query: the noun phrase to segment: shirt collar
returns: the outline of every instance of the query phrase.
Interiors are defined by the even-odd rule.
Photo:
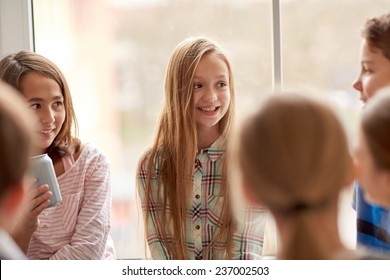
[[[200,154],[207,153],[211,161],[213,162],[219,159],[224,154],[225,150],[225,142],[222,138],[221,135],[209,148],[201,149],[198,154]]]

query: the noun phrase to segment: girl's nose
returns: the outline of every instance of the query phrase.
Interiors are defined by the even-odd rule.
[[[217,95],[214,90],[210,89],[208,90],[207,91],[203,97],[203,100],[207,102],[211,102],[217,100]]]
[[[42,112],[42,113],[40,117],[41,122],[46,124],[50,124],[54,122],[55,118],[54,117],[54,112],[51,112],[53,111],[49,109]]]

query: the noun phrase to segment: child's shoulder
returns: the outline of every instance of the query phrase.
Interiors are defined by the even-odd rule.
[[[84,150],[87,144],[85,143],[80,143],[79,148],[73,155],[73,156],[74,161],[78,161],[77,160],[80,156]]]
[[[148,166],[151,159],[151,157],[153,157],[153,161],[155,166],[157,167],[161,165],[163,157],[163,153],[161,149],[157,149],[153,156],[153,149],[151,148],[149,148],[142,154],[139,160],[139,166],[145,168]]]
[[[83,159],[89,162],[98,162],[108,164],[109,160],[108,157],[103,149],[93,144],[87,142],[85,143],[81,143],[80,145],[80,149],[74,154],[73,155],[74,160],[77,161],[77,159]]]

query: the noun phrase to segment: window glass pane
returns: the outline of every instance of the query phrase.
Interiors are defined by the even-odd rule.
[[[168,0],[33,0],[35,43],[36,51],[54,61],[63,71],[69,82],[80,127],[80,138],[84,141],[92,142],[104,149],[112,163],[113,218],[112,225],[112,234],[119,258],[143,258],[143,235],[138,231],[143,225],[137,206],[134,183],[137,163],[140,156],[152,142],[157,118],[162,105],[165,69],[172,50],[180,41],[189,36],[204,35],[216,40],[226,49],[232,62],[235,77],[238,117],[249,110],[263,94],[268,93],[271,88],[271,0],[227,0],[223,1],[207,0],[192,1]]]

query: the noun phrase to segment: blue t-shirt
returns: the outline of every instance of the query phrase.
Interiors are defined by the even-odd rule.
[[[353,203],[353,207],[356,211],[357,217],[357,241],[358,245],[362,245],[384,252],[390,252],[390,214],[389,209],[384,208],[374,204],[370,204],[365,200],[363,191],[356,180],[355,185],[355,193]]]

